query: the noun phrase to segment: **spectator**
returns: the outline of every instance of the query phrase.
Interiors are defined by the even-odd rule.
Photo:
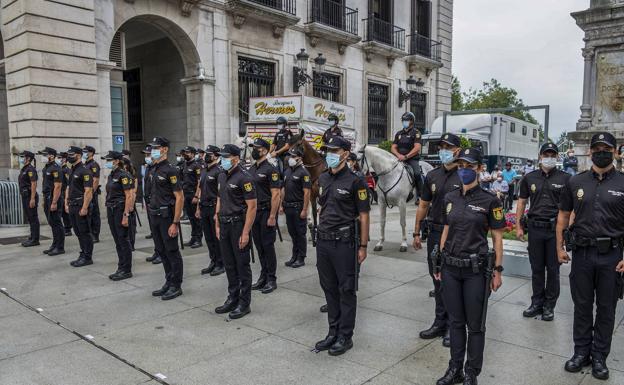
[[[623,166],[624,148],[624,144],[621,144],[615,154],[615,158],[617,162],[617,170],[622,171],[620,172],[624,171]]]
[[[479,179],[481,187],[485,190],[489,190],[492,179],[492,178],[491,174],[487,171],[487,165],[483,163],[483,167],[482,170],[479,175]]]
[[[532,160],[528,159],[524,167],[522,169],[522,175],[525,175],[535,170],[535,167]]]
[[[568,149],[567,153],[563,161],[563,165],[564,171],[572,175],[576,174],[578,170],[578,160],[575,156],[574,153],[574,149],[570,148],[571,149]]]
[[[491,191],[494,192],[501,201],[505,201],[506,198],[509,190],[509,186],[507,182],[503,179],[503,177],[499,175],[496,180],[492,183],[491,187]]]
[[[504,209],[508,210],[512,210],[513,206],[513,200],[517,173],[512,167],[510,162],[505,163],[505,168],[502,172],[502,177],[508,185],[508,193],[506,199],[503,203]]]

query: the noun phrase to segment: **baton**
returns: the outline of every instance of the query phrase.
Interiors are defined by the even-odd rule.
[[[283,240],[281,232],[278,221],[279,215],[276,215],[276,225],[277,233],[279,237],[280,242],[283,242]]]
[[[485,272],[486,276],[485,289],[482,311],[480,330],[481,332],[485,332],[486,320],[487,315],[489,298],[491,293],[491,284],[493,277],[493,271],[495,260],[495,256],[494,252],[489,252],[487,256],[486,267]]]
[[[250,230],[249,237],[249,244],[251,255],[252,263],[256,264],[255,263],[255,257],[253,241],[253,236],[251,231]]]
[[[177,225],[178,231],[178,235],[180,242],[180,246],[182,250],[184,250],[184,246],[182,232],[180,223],[179,222],[175,225]]]
[[[134,215],[137,220],[138,223],[141,228],[142,226],[142,224],[139,216],[136,210],[136,202],[133,206],[133,211]]]

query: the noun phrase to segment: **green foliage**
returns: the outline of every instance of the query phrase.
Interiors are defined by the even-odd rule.
[[[381,149],[383,149],[389,152],[391,152],[392,142],[393,144],[393,142],[389,140],[386,140],[379,143],[378,147]]]
[[[472,145],[469,139],[463,136],[460,136],[461,147],[462,149],[466,149],[472,147]]]
[[[451,111],[459,111],[463,110],[463,97],[461,91],[461,85],[459,79],[455,76],[453,76],[451,86]]]

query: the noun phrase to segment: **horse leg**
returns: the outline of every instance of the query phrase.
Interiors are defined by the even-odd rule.
[[[379,251],[383,250],[383,244],[385,240],[385,231],[386,213],[387,205],[384,198],[381,196],[379,196],[380,218],[380,239],[376,245],[373,251]]]
[[[406,209],[407,203],[404,199],[399,203],[400,219],[400,223],[402,230],[402,242],[400,248],[400,252],[406,252],[408,248],[406,234]]]

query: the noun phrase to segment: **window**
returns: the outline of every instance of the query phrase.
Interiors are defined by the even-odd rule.
[[[533,138],[537,138],[538,129],[537,131],[537,129],[533,129],[533,135],[532,133]]]
[[[522,135],[525,136],[526,136],[528,131],[527,126],[522,126]]]
[[[246,132],[244,123],[248,121],[249,113],[249,101],[250,97],[274,96],[275,74],[275,65],[271,63],[243,57],[238,57],[238,80],[239,102],[239,132],[242,133]]]
[[[426,122],[427,100],[427,94],[425,93],[411,92],[410,103],[410,110],[415,116],[414,127],[418,129],[421,133],[425,133],[426,129]]]
[[[388,113],[388,86],[370,82],[368,86],[368,143],[373,144],[377,144],[387,139]]]
[[[339,102],[340,92],[340,76],[327,73],[321,73],[313,72],[313,96],[335,102]]]
[[[111,114],[111,118],[113,138],[113,151],[122,151],[124,147],[125,126],[124,125],[124,96],[123,87],[120,85],[111,85],[110,88]]]
[[[510,131],[511,133],[515,133],[515,124],[516,123],[512,122],[510,124]]]
[[[131,141],[143,141],[142,112],[141,91],[140,74],[140,69],[137,68],[123,72],[123,78],[127,86],[128,123],[129,139]]]

